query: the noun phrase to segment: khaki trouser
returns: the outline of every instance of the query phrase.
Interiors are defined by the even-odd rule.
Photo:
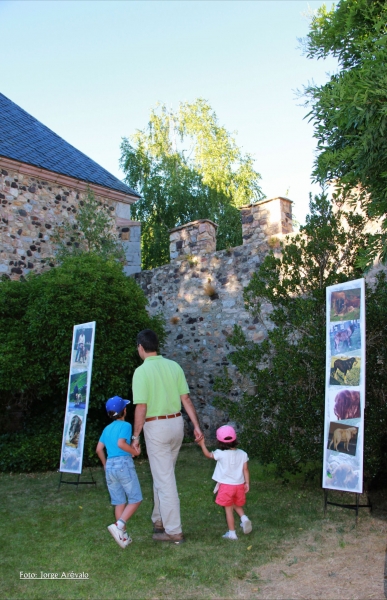
[[[157,420],[144,423],[144,433],[149,461],[153,479],[154,491],[154,507],[151,519],[154,523],[161,520],[167,534],[177,534],[182,532],[180,513],[180,505],[175,476],[175,466],[178,454],[183,440],[184,432],[183,418],[182,416],[171,419]]]

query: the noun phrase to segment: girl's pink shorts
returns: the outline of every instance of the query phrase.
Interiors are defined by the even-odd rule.
[[[215,502],[219,505],[225,507],[235,505],[240,507],[245,505],[246,498],[245,493],[244,484],[234,485],[220,483],[219,487]]]

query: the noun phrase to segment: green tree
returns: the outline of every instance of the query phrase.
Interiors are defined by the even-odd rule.
[[[47,442],[55,441],[60,445],[66,401],[73,330],[73,324],[96,321],[96,332],[87,431],[87,435],[95,430],[94,424],[98,424],[97,431],[106,418],[104,406],[106,399],[116,394],[126,398],[131,395],[131,381],[134,370],[140,363],[137,350],[136,335],[142,328],[156,329],[162,341],[164,337],[162,320],[157,317],[150,318],[146,310],[147,299],[134,279],[124,275],[120,264],[114,258],[108,261],[93,253],[84,253],[78,256],[66,257],[61,265],[40,275],[30,274],[25,281],[3,281],[0,285],[0,408],[2,413],[1,428],[3,432],[23,426],[22,437],[28,435],[48,435]],[[47,463],[41,466],[37,455],[30,457],[29,470],[47,468]],[[59,455],[54,452],[50,459],[58,461]],[[13,446],[10,452],[10,460],[17,447]]]
[[[280,473],[297,471],[309,462],[322,459],[322,442],[324,418],[325,378],[325,287],[359,277],[361,273],[356,266],[357,252],[364,242],[363,229],[365,220],[362,216],[334,211],[324,194],[310,202],[310,213],[300,231],[283,246],[281,259],[269,254],[253,276],[244,293],[246,306],[255,318],[266,327],[266,339],[260,344],[247,342],[240,328],[236,327],[229,341],[236,348],[229,358],[242,374],[250,378],[257,391],[253,394],[245,393],[240,401],[225,394],[216,402],[230,413],[231,417],[243,425],[242,441],[251,454],[255,454],[265,465],[274,461]]]
[[[339,66],[338,72],[330,76],[329,81],[323,86],[310,85],[305,89],[310,108],[309,117],[313,121],[318,142],[314,176],[320,182],[337,181],[337,199],[355,201],[359,197],[367,215],[371,218],[383,217],[383,233],[373,235],[361,253],[359,263],[363,268],[369,266],[376,257],[387,260],[387,223],[385,219],[387,212],[387,5],[384,0],[341,0],[331,10],[327,10],[325,5],[318,9],[312,20],[309,33],[306,40],[306,51],[309,58],[324,58],[330,55],[337,58]]]
[[[177,112],[170,111],[163,105],[151,111],[148,127],[136,132],[130,139],[124,138],[121,145],[121,165],[126,174],[126,182],[143,196],[132,208],[133,217],[142,222],[142,247],[143,267],[147,269],[169,262],[169,229],[194,220],[206,218],[215,221],[219,226],[217,238],[218,249],[242,244],[239,212],[236,207],[263,199],[259,183],[260,176],[254,169],[251,155],[242,153],[231,134],[219,123],[216,115],[206,101],[199,99],[192,103],[181,103]]]
[[[77,256],[85,252],[90,252],[100,256],[105,259],[114,258],[122,262],[125,258],[124,252],[121,244],[114,230],[115,224],[110,212],[108,205],[104,204],[96,198],[94,192],[88,187],[87,195],[79,201],[79,208],[77,213],[76,222],[72,223],[68,221],[63,222],[56,230],[53,236],[53,241],[56,245],[56,250],[55,257],[57,262],[61,262],[69,256]]]

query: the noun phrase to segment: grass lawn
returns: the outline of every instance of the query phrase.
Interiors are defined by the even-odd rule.
[[[187,542],[180,546],[153,542],[150,517],[152,506],[152,485],[148,462],[142,458],[135,460],[144,498],[141,508],[127,525],[134,542],[123,551],[105,529],[114,519],[102,469],[93,470],[98,486],[62,486],[57,492],[58,473],[0,475],[1,499],[0,531],[2,542],[2,574],[0,589],[2,598],[90,598],[94,599],[207,598],[232,598],[231,588],[237,580],[248,580],[252,569],[281,556],[284,541],[295,539],[309,529],[318,529],[323,520],[323,494],[318,483],[306,485],[296,480],[285,486],[254,460],[250,460],[251,490],[247,497],[246,511],[253,524],[253,533],[245,536],[241,533],[237,542],[223,540],[221,536],[226,530],[224,511],[214,503],[212,474],[215,463],[204,458],[199,448],[188,444],[182,448],[177,465],[177,477],[181,503],[183,527]],[[20,580],[20,571],[40,575],[41,571],[55,573],[88,572],[88,580]],[[353,512],[332,508],[328,514],[333,524],[354,523]]]

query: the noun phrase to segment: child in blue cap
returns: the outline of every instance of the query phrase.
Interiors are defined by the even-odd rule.
[[[136,450],[131,444],[132,438],[132,426],[125,420],[127,404],[131,401],[125,400],[118,396],[114,396],[107,401],[106,408],[108,415],[113,421],[103,431],[97,446],[96,452],[105,469],[106,479],[112,505],[115,506],[115,514],[116,522],[108,526],[108,530],[121,548],[126,548],[132,541],[126,530],[126,522],[137,510],[142,500],[142,494],[132,457],[140,454],[140,449]],[[105,448],[107,455],[106,461]]]

